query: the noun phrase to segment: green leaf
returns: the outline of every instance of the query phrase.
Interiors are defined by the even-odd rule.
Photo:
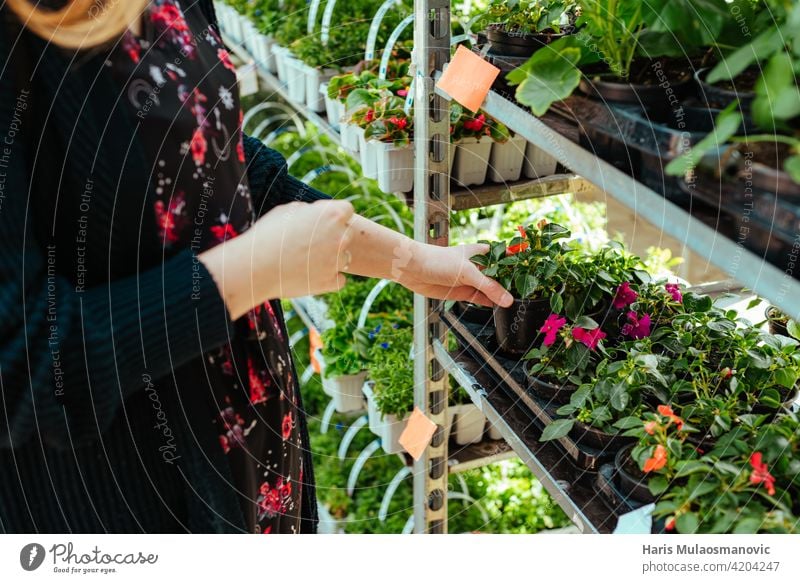
[[[654,496],[658,496],[663,493],[668,489],[669,485],[669,480],[663,476],[657,475],[650,478],[648,482],[648,487],[650,491]]]
[[[627,416],[620,419],[612,425],[614,427],[621,430],[625,430],[635,428],[641,428],[643,425],[643,421],[641,418],[634,416]]]
[[[800,184],[800,155],[795,155],[787,158],[784,162],[784,169],[791,177],[793,181]]]
[[[684,534],[691,534],[696,533],[699,527],[699,519],[696,513],[688,512],[678,516],[676,520],[676,528],[679,533]]]
[[[569,434],[574,424],[574,420],[570,419],[560,419],[554,421],[545,428],[540,439],[542,442],[554,440],[562,438]]]
[[[713,84],[723,80],[734,79],[752,64],[767,57],[780,49],[784,42],[782,31],[776,27],[771,27],[758,36],[749,44],[741,47],[726,57],[711,70],[706,78],[706,83]]]
[[[738,108],[738,102],[734,102],[718,115],[714,125],[714,130],[680,156],[671,161],[665,168],[666,173],[673,176],[682,176],[696,167],[704,155],[723,146],[739,129],[742,119],[742,115]]]
[[[630,401],[630,394],[627,392],[625,383],[618,383],[612,388],[610,396],[610,403],[613,408],[618,411],[624,411]]]
[[[535,115],[540,116],[547,112],[552,103],[569,97],[578,86],[581,78],[581,73],[577,66],[581,56],[581,51],[576,48],[563,48],[557,51],[550,45],[536,52],[522,68],[520,73],[509,74],[508,79],[515,83],[519,83],[516,93],[516,97],[519,102],[530,107]],[[525,75],[522,80],[522,71]]]
[[[790,336],[796,339],[800,340],[800,325],[794,320],[789,319],[787,325],[787,330]],[[800,161],[800,157],[798,157],[799,162]]]
[[[757,534],[764,520],[760,517],[749,516],[739,520],[733,530],[733,534]]]
[[[558,314],[562,312],[563,308],[563,299],[561,295],[556,293],[550,297],[550,306],[553,313]]]
[[[575,320],[575,326],[589,330],[593,330],[599,328],[599,324],[593,319],[587,316],[581,316]]]

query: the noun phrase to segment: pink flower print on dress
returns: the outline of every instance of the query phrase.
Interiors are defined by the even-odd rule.
[[[167,247],[178,241],[180,237],[180,228],[184,225],[185,219],[182,214],[185,207],[185,196],[183,192],[179,192],[169,200],[168,204],[165,204],[163,200],[157,200],[154,205],[155,216],[160,238]]]

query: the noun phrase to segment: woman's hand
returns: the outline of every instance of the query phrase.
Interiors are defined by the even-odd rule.
[[[476,265],[470,261],[471,256],[488,253],[490,247],[485,244],[478,244],[444,247],[415,243],[411,246],[408,264],[402,267],[397,264],[395,276],[397,282],[411,290],[427,297],[450,300],[467,301],[489,307],[495,305],[510,306],[514,300],[511,294],[495,281],[483,275]]]
[[[326,201],[310,204],[297,202],[279,206],[265,215],[243,234],[202,253],[199,257],[211,274],[225,302],[232,319],[236,319],[248,312],[252,307],[271,299],[297,297],[339,290],[346,282],[341,272],[347,267],[352,230],[347,227],[353,216],[353,206],[347,201]]]

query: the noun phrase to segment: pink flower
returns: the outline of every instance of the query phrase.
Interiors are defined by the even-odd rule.
[[[238,233],[236,231],[234,227],[229,223],[225,223],[224,225],[215,225],[210,228],[210,231],[219,242],[223,242],[229,239],[236,237]]]
[[[651,332],[651,319],[648,313],[639,318],[635,311],[629,311],[627,315],[628,323],[623,326],[621,331],[623,335],[629,336],[634,339],[642,339],[650,336]]]
[[[631,288],[629,282],[624,282],[617,289],[613,303],[613,307],[616,309],[622,309],[630,305],[638,298],[638,294],[633,290]]]
[[[400,118],[393,116],[387,120],[392,124],[396,126],[400,130],[404,130],[408,124],[408,120],[405,118]]]
[[[288,440],[291,436],[292,429],[294,425],[291,410],[283,417],[282,424],[282,438],[284,441]]]
[[[551,314],[546,320],[544,324],[538,332],[546,334],[543,344],[548,347],[553,345],[557,337],[558,332],[567,322],[566,318],[561,317],[555,314]]]
[[[587,346],[591,350],[595,350],[601,340],[603,340],[607,335],[599,329],[587,330],[583,328],[577,327],[572,330],[573,338]]]
[[[680,288],[679,284],[669,283],[665,285],[666,291],[670,294],[674,301],[679,302],[677,303],[682,303],[683,297]]]
[[[402,89],[399,89],[396,93],[398,96],[403,97],[407,97],[408,93],[408,89],[404,89],[406,88]]]
[[[196,129],[191,138],[190,147],[193,159],[196,165],[200,166],[204,164],[207,150],[207,142],[203,134],[202,129]]]

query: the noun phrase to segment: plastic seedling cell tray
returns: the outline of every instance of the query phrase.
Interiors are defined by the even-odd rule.
[[[556,418],[553,406],[528,389],[523,365],[524,361],[508,359],[498,353],[491,328],[461,320],[449,310],[442,314],[442,318],[456,335],[460,343],[469,354],[479,362],[485,362],[487,371],[499,382],[499,386],[513,399],[524,405],[533,423],[541,430],[552,422]],[[596,472],[605,461],[612,460],[616,451],[611,449],[599,450],[577,442],[572,437],[568,436],[555,441],[578,470]]]

